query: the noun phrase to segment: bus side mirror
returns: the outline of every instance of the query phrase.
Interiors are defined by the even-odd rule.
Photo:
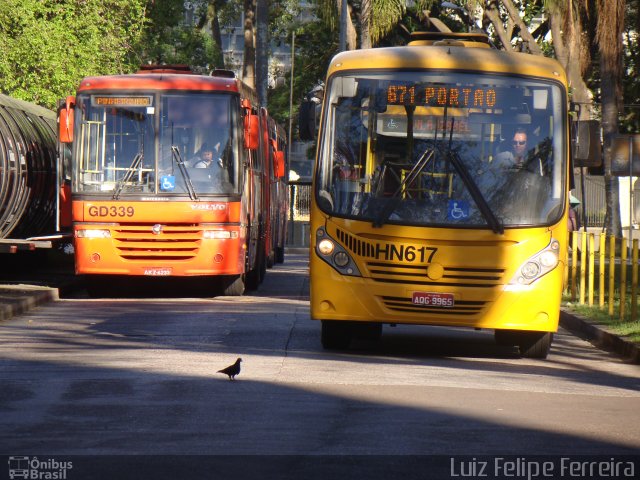
[[[573,122],[572,137],[572,147],[573,163],[574,167],[598,167],[602,166],[601,144],[600,133],[600,123],[596,120],[580,120]]]
[[[274,154],[275,169],[275,175],[278,179],[284,177],[285,173],[285,161],[284,152],[276,150]]]
[[[63,105],[60,106],[58,117],[58,128],[59,132],[58,138],[61,143],[73,143],[74,114],[75,106],[75,96],[68,96]]]
[[[260,116],[248,113],[244,118],[244,145],[246,149],[254,150],[259,147],[259,117]]]

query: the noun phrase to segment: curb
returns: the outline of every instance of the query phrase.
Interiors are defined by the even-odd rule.
[[[561,310],[560,315],[560,326],[568,330],[591,343],[596,347],[622,356],[624,361],[629,363],[640,364],[640,348],[633,343],[625,340],[618,336],[607,331],[602,327],[593,324],[572,312]]]
[[[18,284],[16,285],[4,285],[0,287],[0,321],[7,320],[15,316],[20,315],[44,303],[59,300],[59,289],[55,288],[36,286],[25,284]]]

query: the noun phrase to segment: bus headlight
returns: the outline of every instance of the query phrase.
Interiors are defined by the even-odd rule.
[[[344,252],[339,252],[335,254],[334,259],[333,259],[336,265],[340,267],[344,267],[348,264],[350,259],[349,259],[348,255]]]
[[[330,240],[325,238],[321,240],[318,244],[318,250],[321,254],[325,255],[329,255],[333,252],[334,248],[334,243]]]
[[[509,283],[509,285],[528,285],[532,283],[554,269],[559,264],[559,242],[553,238],[548,246],[531,257],[519,268],[515,276]]]
[[[522,276],[526,279],[532,279],[536,277],[538,275],[540,271],[540,267],[537,263],[533,262],[527,262],[521,269]]]
[[[234,231],[218,230],[205,230],[203,233],[203,238],[208,239],[221,239],[238,238],[238,232]]]
[[[330,237],[323,228],[319,228],[316,233],[317,242],[315,250],[319,257],[339,273],[342,275],[355,276],[361,276],[359,269],[346,249]]]
[[[110,230],[102,229],[80,229],[75,232],[76,238],[110,238],[111,236]]]

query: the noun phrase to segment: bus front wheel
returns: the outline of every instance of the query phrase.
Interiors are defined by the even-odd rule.
[[[321,323],[321,341],[323,348],[330,350],[340,350],[347,349],[351,343],[352,331],[350,323],[338,321],[329,321],[323,320]]]
[[[237,275],[231,276],[223,278],[222,292],[224,296],[242,296],[245,290],[245,284],[244,275]]]
[[[552,332],[521,332],[518,344],[521,356],[525,358],[545,359],[549,353],[553,337]]]

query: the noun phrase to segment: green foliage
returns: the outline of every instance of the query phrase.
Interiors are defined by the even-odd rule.
[[[128,56],[132,46],[141,35],[145,21],[143,0],[104,0],[100,1],[56,0],[0,0],[0,89],[3,93],[51,108],[55,107],[57,99],[73,93],[82,77],[87,75],[130,71],[133,67]]]
[[[293,104],[293,124],[294,132],[293,136],[296,140],[297,122],[297,112],[304,95],[320,82],[325,80],[326,72],[331,59],[338,52],[338,42],[337,31],[329,31],[320,20],[304,24],[296,31]],[[290,74],[287,74],[283,85],[269,92],[269,112],[281,125],[287,126],[289,118]]]
[[[193,18],[193,24],[187,25],[184,20],[184,0],[164,0],[160,2],[153,2],[148,11],[148,17],[147,28],[135,48],[132,57],[137,59],[135,63],[184,64],[191,66],[195,71],[206,72],[214,67],[222,65],[222,53],[211,37],[203,31],[195,27],[196,14]]]

